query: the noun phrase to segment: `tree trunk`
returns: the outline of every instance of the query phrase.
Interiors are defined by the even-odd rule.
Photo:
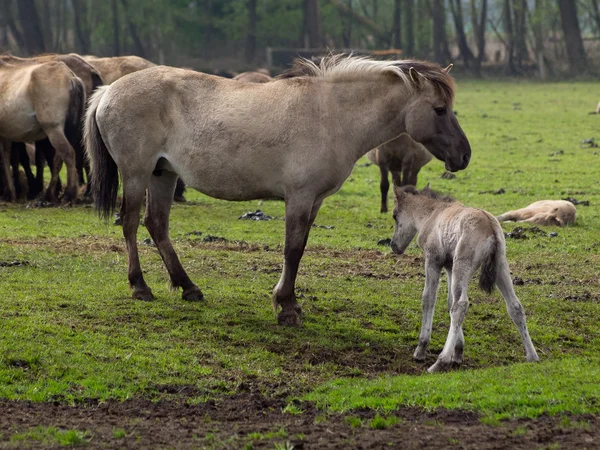
[[[470,64],[474,57],[468,45],[468,43],[464,29],[464,24],[461,0],[450,0],[450,8],[453,16],[457,38],[457,44],[466,68],[470,68]]]
[[[90,54],[90,43],[89,28],[87,20],[87,4],[86,0],[71,0],[74,16],[75,33],[79,48],[79,52],[83,54]]]
[[[505,36],[506,58],[506,62],[504,70],[505,74],[514,75],[517,73],[514,61],[514,52],[515,54],[514,45],[513,18],[513,9],[511,0],[505,0],[504,4],[503,19]]]
[[[591,13],[595,23],[597,36],[600,36],[600,9],[599,5],[598,0],[591,0],[592,13]]]
[[[533,15],[530,19],[534,36],[534,48],[539,76],[541,80],[546,80],[548,75],[548,70],[547,61],[544,52],[544,39],[543,20],[544,10],[543,6],[544,0],[535,0],[535,9]]]
[[[433,40],[434,60],[438,63],[442,65],[446,63],[444,51],[445,27],[445,19],[444,0],[433,0],[432,10],[433,28]]]
[[[44,42],[44,38],[39,17],[34,0],[17,0],[17,8],[20,24],[23,31],[23,38],[27,52],[31,55],[43,53],[47,50]]]
[[[526,0],[513,0],[515,35],[515,50],[516,64],[519,69],[523,69],[523,62],[528,59],[528,54],[526,42],[526,13],[527,7]]]
[[[129,15],[128,10],[127,0],[121,0],[122,5],[124,10],[124,15],[127,19],[128,26],[130,34],[134,43],[135,55],[145,58],[146,54],[144,47],[138,35],[137,28],[131,19]]]
[[[402,49],[402,45],[401,20],[402,19],[401,14],[401,0],[395,0],[394,5],[393,28],[393,47],[396,49]]]
[[[352,27],[353,21],[352,16],[354,13],[353,9],[352,0],[347,0],[347,4],[345,6],[348,12],[344,12],[338,8],[338,11],[340,15],[340,19],[342,24],[342,37],[344,48],[350,48],[351,46]]]
[[[586,55],[582,39],[577,15],[576,2],[572,0],[558,0],[562,22],[562,26],[566,43],[568,57],[570,64],[570,69],[572,73],[577,74],[583,73],[587,71],[588,67]]]
[[[378,25],[369,18],[360,14],[356,12],[349,6],[343,3],[342,0],[329,0],[329,3],[336,7],[340,12],[341,14],[345,15],[351,19],[351,20],[356,22],[377,36],[378,39],[384,41],[389,40],[388,32],[380,29]]]
[[[405,0],[405,18],[406,40],[406,51],[405,53],[407,57],[413,57],[415,50],[415,40],[413,23],[414,17],[414,0]]]
[[[487,18],[487,0],[482,0],[481,9],[478,14],[476,7],[475,0],[471,0],[471,15],[473,31],[477,49],[477,55],[474,61],[474,73],[480,76],[481,65],[485,58],[485,51],[486,41],[485,37]]]
[[[304,0],[304,39],[305,45],[309,48],[320,48],[322,45],[321,24],[320,11],[320,0]]]
[[[256,7],[257,9],[257,0],[248,0],[248,26],[246,44],[246,61],[251,62],[255,59],[256,45],[257,14]]]
[[[112,16],[113,38],[113,56],[120,56],[121,52],[120,47],[120,30],[119,15],[118,4],[117,0],[112,0]]]

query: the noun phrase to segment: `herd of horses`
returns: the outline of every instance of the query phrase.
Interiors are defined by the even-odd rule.
[[[36,178],[25,167],[32,197],[42,192],[44,162],[50,166],[51,180],[43,195],[49,201],[58,201],[60,190],[59,172],[64,162],[68,172],[62,202],[77,200],[87,171],[87,192],[101,215],[108,218],[116,209],[121,188],[120,217],[128,255],[128,277],[134,299],[151,300],[155,297],[143,277],[136,240],[141,206],[146,203],[144,222],[163,260],[174,288],[181,288],[183,300],[202,301],[203,293],[183,269],[169,237],[169,214],[179,181],[211,197],[232,201],[277,198],[285,200],[285,238],[283,270],[272,297],[279,324],[297,327],[301,322],[301,309],[295,297],[296,277],[312,225],[324,199],[339,190],[360,157],[367,155],[381,170],[382,211],[387,211],[388,171],[394,180],[396,229],[391,248],[400,254],[424,222],[424,212],[459,210],[463,205],[440,201],[429,191],[414,190],[419,169],[436,156],[451,173],[468,167],[472,149],[453,112],[454,82],[447,68],[417,60],[376,61],[369,58],[333,54],[315,62],[300,58],[290,70],[274,78],[263,72],[244,73],[230,79],[167,66],[157,66],[139,57],[99,58],[69,54],[22,59],[9,55],[0,56],[0,133],[4,184],[11,185],[18,176],[15,165],[30,166],[24,143],[35,142]],[[449,271],[448,304],[452,319],[448,341],[432,372],[462,361],[463,336],[461,327],[466,309],[466,283],[480,265],[487,290],[497,283],[522,336],[528,361],[538,360],[526,329],[524,312],[507,278],[503,236],[495,218],[485,213],[481,230],[444,229],[457,235],[454,244],[436,252],[425,245],[427,282],[424,300],[423,328],[415,358],[423,359],[428,341],[440,268]],[[16,188],[4,187],[4,198],[15,199]],[[428,231],[419,229],[421,238],[435,232],[431,224]],[[405,211],[420,212],[419,219]],[[438,232],[449,218],[441,219]]]

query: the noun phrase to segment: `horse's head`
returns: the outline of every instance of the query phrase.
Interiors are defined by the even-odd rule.
[[[393,252],[402,255],[415,236],[417,232],[414,219],[411,213],[411,207],[409,204],[413,197],[418,195],[418,191],[413,186],[407,186],[400,188],[394,186],[395,202],[393,212],[393,218],[395,222],[395,227],[390,246]]]
[[[448,73],[451,67],[442,70],[430,63],[420,63],[410,67],[408,73],[414,88],[414,94],[404,110],[406,131],[413,139],[422,144],[437,158],[445,162],[446,169],[453,172],[459,170],[465,169],[469,163],[471,155],[470,145],[455,116],[452,105],[453,101],[454,83]]]

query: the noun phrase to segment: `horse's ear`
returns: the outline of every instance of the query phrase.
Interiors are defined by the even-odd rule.
[[[453,66],[452,62],[451,64],[449,64],[446,68],[442,69],[442,73],[443,72],[447,74],[449,73]]]
[[[393,185],[393,189],[395,196],[396,197],[400,197],[403,193],[404,192],[400,187],[395,184]]]
[[[428,182],[425,188],[422,189],[421,193],[426,194],[427,194],[431,193],[430,182]]]
[[[417,88],[421,88],[422,84],[422,75],[417,72],[413,67],[409,67],[409,75],[414,84]]]

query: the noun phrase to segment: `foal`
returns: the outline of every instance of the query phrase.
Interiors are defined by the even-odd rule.
[[[422,298],[423,302],[422,326],[418,346],[413,356],[417,360],[424,361],[432,330],[433,315],[441,270],[445,267],[448,277],[448,306],[451,318],[450,329],[445,345],[435,364],[429,368],[428,372],[437,372],[448,368],[452,363],[462,364],[464,341],[462,326],[468,306],[467,289],[469,281],[477,269],[481,267],[479,287],[490,294],[495,284],[506,301],[508,312],[518,329],[524,344],[527,361],[531,362],[539,360],[527,330],[524,310],[514,291],[506,258],[504,234],[497,220],[488,212],[478,209],[466,207],[450,198],[440,196],[427,187],[420,192],[409,185],[402,188],[395,188],[396,199],[393,214],[396,224],[391,246],[393,252],[401,255],[418,232],[418,243],[425,253],[426,283]]]

